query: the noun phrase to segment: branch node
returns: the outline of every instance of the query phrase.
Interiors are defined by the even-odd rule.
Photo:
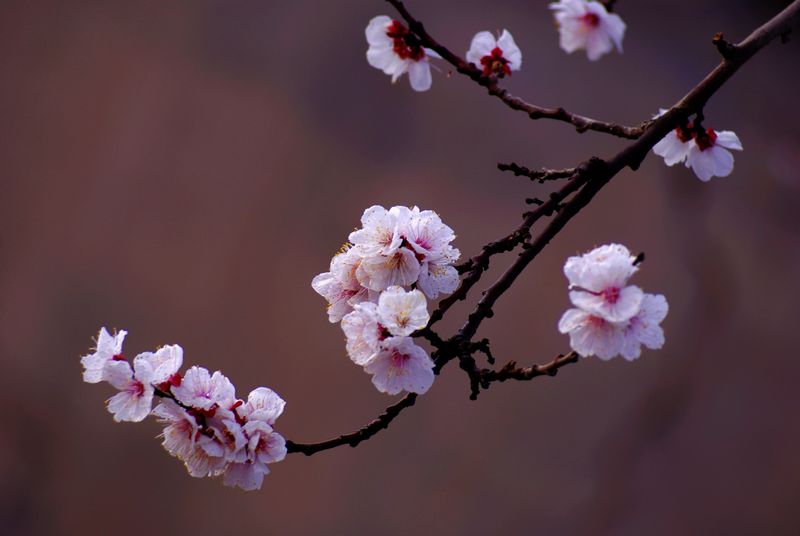
[[[722,32],[717,32],[712,38],[712,43],[717,49],[724,59],[729,60],[733,59],[738,51],[737,47],[725,40]]]

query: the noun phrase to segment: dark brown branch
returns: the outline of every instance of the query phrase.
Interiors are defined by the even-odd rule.
[[[509,380],[524,381],[528,381],[540,376],[555,376],[560,368],[572,363],[576,363],[579,359],[577,352],[571,352],[565,355],[561,354],[551,361],[542,365],[534,365],[530,367],[519,368],[514,360],[509,362],[499,370],[484,369],[480,371],[480,380],[482,389],[488,389],[491,383],[496,382],[504,382]]]
[[[558,213],[537,238],[526,247],[517,259],[508,269],[486,292],[465,324],[459,331],[458,336],[468,341],[474,336],[483,320],[491,316],[494,303],[508,289],[527,266],[561,229],[590,202],[595,195],[617,174],[626,167],[636,170],[653,146],[690,115],[701,111],[710,97],[749,59],[759,50],[775,38],[787,34],[800,17],[800,0],[796,0],[778,15],[752,33],[743,41],[735,46],[736,54],[730,59],[725,59],[703,80],[666,113],[655,120],[642,137],[607,162],[597,159],[589,172],[591,176],[581,189]]]
[[[408,393],[405,397],[398,402],[386,408],[385,412],[365,426],[358,430],[349,434],[345,434],[329,440],[317,443],[306,444],[286,441],[287,453],[301,453],[309,456],[321,451],[327,450],[341,446],[347,445],[354,447],[373,436],[383,429],[388,428],[389,424],[398,416],[403,409],[414,405],[418,396],[414,393]]]
[[[638,139],[648,127],[650,121],[645,122],[638,126],[632,127],[597,120],[569,112],[563,108],[546,108],[529,103],[518,97],[511,95],[507,90],[500,87],[497,78],[484,75],[482,70],[469,63],[438,42],[425,30],[424,26],[420,21],[413,17],[400,0],[387,0],[398,12],[405,21],[409,28],[418,38],[422,45],[435,51],[446,61],[455,67],[456,71],[468,77],[486,89],[489,94],[500,99],[505,104],[512,109],[524,112],[533,120],[542,119],[550,119],[570,123],[580,132],[591,130],[601,132],[628,139]]]
[[[509,164],[498,163],[497,167],[501,171],[507,171],[511,172],[516,176],[524,176],[534,181],[538,181],[540,184],[549,181],[572,177],[576,172],[576,168],[558,169],[550,169],[532,170],[513,162]]]
[[[526,240],[530,235],[530,229],[540,218],[551,215],[560,205],[563,200],[582,186],[588,177],[578,169],[572,179],[558,191],[551,194],[548,200],[544,202],[534,210],[526,214],[523,223],[510,234],[485,246],[480,254],[470,259],[464,266],[468,266],[467,275],[462,281],[460,286],[454,293],[440,301],[436,310],[431,314],[430,327],[441,319],[449,308],[457,302],[466,299],[470,290],[488,268],[491,257],[496,254],[513,250],[519,244]]]
[[[440,344],[435,354],[435,369],[437,373],[452,359],[458,357],[473,382],[476,366],[471,354],[476,350],[476,343],[470,342],[483,320],[492,316],[492,305],[508,289],[527,266],[560,230],[591,201],[596,194],[617,174],[626,167],[636,170],[654,145],[693,114],[700,113],[710,97],[745,63],[762,48],[777,37],[784,40],[800,17],[800,0],[794,0],[787,8],[736,45],[730,45],[732,51],[711,73],[665,114],[652,121],[645,122],[636,136],[625,136],[639,139],[607,162],[594,157],[578,167],[579,172],[554,197],[526,215],[525,221],[514,233],[499,241],[485,246],[483,252],[463,265],[460,271],[469,273],[455,294],[442,301],[432,317],[431,325],[456,301],[463,298],[488,266],[490,256],[498,252],[511,250],[523,240],[523,249],[518,258],[487,291],[458,333],[446,341],[436,338]],[[308,455],[344,445],[354,447],[387,427],[401,411],[415,403],[417,395],[410,392],[376,419],[357,431],[318,443],[304,444],[287,441],[288,453],[300,452]],[[526,368],[518,368],[512,362],[498,371],[478,370],[479,383],[512,380],[527,380],[543,375],[552,375],[561,367],[576,361],[577,357],[572,353],[557,358],[548,364]],[[398,9],[415,33],[429,46],[458,68],[460,61],[466,75],[471,76],[476,70],[430,38],[420,23],[411,17],[399,1],[387,0]],[[539,218],[554,211],[558,213],[533,242],[524,242],[531,227]],[[493,84],[496,93],[492,92],[491,81],[479,74],[479,83],[512,107],[513,98]],[[579,189],[569,201],[562,205],[561,200]],[[424,336],[429,340],[430,324]],[[607,131],[589,126],[584,129]],[[566,190],[560,200],[555,199]]]

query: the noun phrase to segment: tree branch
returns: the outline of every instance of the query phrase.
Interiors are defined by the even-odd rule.
[[[401,0],[387,0],[398,12],[405,21],[411,31],[416,35],[423,46],[433,50],[454,67],[458,73],[465,75],[481,86],[485,88],[489,94],[500,99],[506,105],[512,109],[524,112],[533,120],[542,119],[550,119],[569,123],[573,125],[578,132],[584,132],[590,130],[601,132],[628,139],[637,139],[649,128],[650,121],[646,121],[635,127],[631,127],[593,119],[585,116],[571,113],[563,108],[546,108],[529,103],[518,97],[511,95],[507,90],[500,87],[497,78],[485,76],[481,70],[469,63],[435,40],[425,29],[423,24],[410,14]]]
[[[471,341],[483,321],[492,316],[492,306],[510,287],[527,266],[571,219],[579,213],[610,180],[626,167],[636,171],[654,145],[693,114],[701,113],[706,103],[738,69],[762,48],[779,36],[783,41],[800,18],[800,0],[795,0],[781,12],[736,45],[725,44],[722,62],[665,114],[634,129],[596,121],[567,113],[563,109],[549,110],[535,107],[511,96],[478,71],[432,39],[425,31],[421,23],[412,17],[399,0],[387,0],[397,9],[423,44],[436,51],[460,71],[486,88],[490,94],[500,98],[512,108],[528,111],[532,118],[546,117],[570,122],[580,130],[596,130],[638,140],[607,161],[594,157],[581,164],[565,186],[535,210],[527,214],[522,224],[511,234],[484,247],[482,252],[460,267],[460,273],[467,273],[460,288],[452,295],[442,300],[432,316],[428,327],[419,334],[436,346],[435,369],[437,373],[451,360],[458,357],[463,368],[485,389],[492,383],[510,380],[526,381],[542,375],[554,375],[562,366],[578,361],[575,352],[558,357],[548,364],[519,369],[513,361],[499,370],[477,369],[471,354],[489,343]],[[462,300],[488,267],[490,258],[497,253],[513,250],[520,243],[523,251],[500,278],[488,288],[462,328],[449,339],[443,340],[430,329],[456,301]],[[403,399],[387,408],[383,414],[357,431],[318,443],[305,444],[287,441],[287,451],[312,455],[318,452],[345,445],[356,446],[384,429],[406,408],[414,405],[417,395],[409,392]],[[531,227],[540,217],[557,212],[547,227],[531,242],[526,242]],[[573,197],[563,205],[562,200],[574,193]]]

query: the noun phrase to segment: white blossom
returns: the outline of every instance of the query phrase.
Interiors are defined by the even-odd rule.
[[[319,294],[325,298],[328,303],[328,316],[331,323],[339,322],[344,316],[352,310],[353,305],[366,301],[371,298],[369,290],[360,284],[356,277],[356,273],[362,261],[361,255],[353,247],[335,255],[331,261],[329,271],[315,276],[312,281],[312,288]]]
[[[664,334],[659,324],[666,317],[668,306],[664,296],[643,293],[640,288],[627,285],[628,280],[638,269],[628,249],[618,243],[599,247],[581,256],[569,258],[565,264],[564,271],[570,283],[570,298],[575,308],[568,309],[561,317],[558,326],[560,333],[569,334],[571,348],[580,355],[584,357],[593,355],[605,360],[621,355],[628,360],[638,359],[642,345],[652,349],[662,348],[664,341]]]
[[[659,349],[663,346],[665,341],[663,329],[659,325],[664,319],[668,312],[668,303],[663,295],[644,294],[639,312],[626,323],[622,328],[623,341],[620,353],[625,359],[630,360],[638,358],[641,352],[641,344],[651,349]]]
[[[623,345],[623,336],[622,331],[618,326],[599,317],[577,308],[567,310],[561,318],[558,325],[559,332],[570,335],[570,347],[581,356],[586,357],[593,355],[605,360],[612,358],[620,353]]]
[[[571,290],[569,295],[573,305],[610,322],[625,322],[638,312],[643,293],[639,287],[627,285],[628,280],[638,269],[634,264],[635,259],[623,245],[612,244],[599,247],[580,257],[570,257],[565,264],[564,272],[569,281]]]
[[[575,0],[560,0],[549,5],[550,9],[554,10],[560,36],[560,46],[565,52],[570,53],[580,49],[585,49],[589,60],[595,61],[615,47],[621,54],[622,50],[622,40],[627,26],[618,15],[608,12],[604,5],[598,1]]]
[[[683,125],[673,130],[669,133],[653,147],[654,153],[663,158],[667,166],[672,166],[678,163],[684,162],[693,143],[693,135],[688,125]],[[654,118],[662,116],[668,110],[664,109],[660,109],[658,114]]]
[[[342,319],[341,326],[347,340],[346,347],[350,359],[356,364],[361,366],[365,365],[374,354],[378,351],[380,342],[384,337],[378,319],[377,304],[367,302],[355,306],[353,311]]]
[[[415,284],[432,300],[440,295],[452,293],[459,285],[459,276],[452,264],[460,257],[460,252],[450,244],[456,237],[451,228],[444,224],[436,213],[428,210],[422,211],[417,207],[395,206],[388,210],[380,206],[373,206],[366,210],[361,219],[362,227],[351,233],[349,239],[353,246],[350,250],[362,258],[354,272],[357,282],[372,293],[365,298],[374,301],[374,296],[391,286],[409,287]]]
[[[407,291],[398,286],[391,286],[381,293],[377,308],[380,324],[388,330],[393,336],[407,336],[417,330],[424,328],[427,324],[430,318],[427,308],[427,301],[423,293],[417,290]]]
[[[715,131],[708,128],[705,133],[696,134],[694,141],[691,145],[686,157],[686,166],[691,168],[699,179],[703,181],[708,181],[715,176],[724,177],[730,175],[734,166],[734,157],[728,149],[742,151],[743,147],[737,135],[731,131]]]
[[[217,370],[211,375],[208,370],[202,367],[193,366],[184,375],[180,385],[172,388],[172,392],[178,401],[185,405],[204,410],[209,410],[213,407],[219,407],[228,408],[235,400],[235,389],[230,380]]]
[[[403,390],[420,394],[426,393],[434,381],[433,362],[425,351],[414,343],[410,337],[389,337],[382,342],[380,349],[364,366],[365,371],[373,376],[372,381],[376,388],[381,392],[392,395],[398,394]]]
[[[111,336],[104,326],[99,330],[95,351],[81,358],[81,363],[84,368],[83,376],[83,380],[88,383],[96,383],[105,380],[103,373],[105,365],[116,357],[122,355],[122,345],[127,332],[122,330]]]
[[[269,473],[268,464],[283,460],[287,453],[285,439],[279,434],[274,431],[272,427],[282,412],[286,403],[273,391],[263,386],[252,391],[248,397],[247,403],[238,407],[236,411],[245,422],[243,430],[247,439],[246,458],[233,463],[229,463],[225,471],[224,484],[230,486],[237,486],[246,490],[260,489],[263,480],[263,476]]]
[[[494,35],[487,31],[478,32],[473,38],[466,56],[466,60],[482,70],[485,76],[500,76],[511,75],[511,71],[517,71],[521,69],[522,55],[511,34],[504,29],[499,38],[495,39]]]
[[[380,69],[386,74],[391,76],[393,84],[403,74],[408,73],[410,85],[414,90],[419,92],[428,90],[431,86],[432,79],[429,61],[429,57],[440,57],[434,51],[422,47],[418,40],[401,22],[384,15],[372,18],[365,30],[366,38],[369,46],[366,54],[368,62],[371,66]]]
[[[114,420],[118,422],[122,421],[137,422],[144,420],[149,414],[152,408],[152,402],[154,394],[154,389],[152,385],[153,377],[153,369],[149,360],[145,359],[140,355],[135,358],[133,371],[126,360],[112,360],[106,364],[103,374],[107,381],[120,391],[107,401],[107,408],[114,416]]]

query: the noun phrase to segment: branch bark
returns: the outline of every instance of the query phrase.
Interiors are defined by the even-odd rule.
[[[608,160],[592,158],[581,164],[565,186],[535,210],[527,214],[522,224],[509,235],[484,247],[482,252],[466,263],[460,271],[467,274],[456,293],[441,301],[428,326],[421,335],[436,345],[435,360],[437,373],[452,359],[459,358],[462,367],[469,373],[474,392],[476,383],[485,389],[492,383],[510,380],[528,380],[544,375],[554,375],[561,367],[579,360],[574,352],[558,357],[548,364],[519,369],[513,361],[498,370],[476,368],[472,353],[484,343],[471,342],[482,322],[492,316],[492,307],[530,263],[572,218],[576,216],[612,178],[627,167],[635,171],[655,144],[693,114],[701,113],[708,100],[750,59],[765,46],[780,36],[783,41],[800,19],[800,0],[795,0],[782,11],[738,44],[725,43],[722,62],[668,111],[657,119],[643,122],[640,127],[624,127],[570,114],[561,108],[552,110],[534,106],[512,96],[497,86],[496,80],[490,79],[430,37],[421,23],[410,14],[400,0],[386,0],[395,7],[424,45],[434,50],[463,74],[467,75],[512,108],[526,111],[533,119],[548,118],[572,123],[579,131],[595,130],[637,140]],[[429,328],[457,301],[464,299],[488,267],[489,259],[497,253],[514,250],[521,243],[523,250],[506,271],[489,287],[463,326],[449,339],[443,340]],[[386,428],[406,408],[414,405],[417,395],[410,393],[398,402],[388,407],[383,414],[357,431],[322,442],[306,444],[287,441],[287,450],[308,455],[345,445],[354,447]],[[541,217],[555,212],[555,217],[533,241],[527,242],[532,227]],[[562,204],[563,200],[572,195],[571,199]]]

